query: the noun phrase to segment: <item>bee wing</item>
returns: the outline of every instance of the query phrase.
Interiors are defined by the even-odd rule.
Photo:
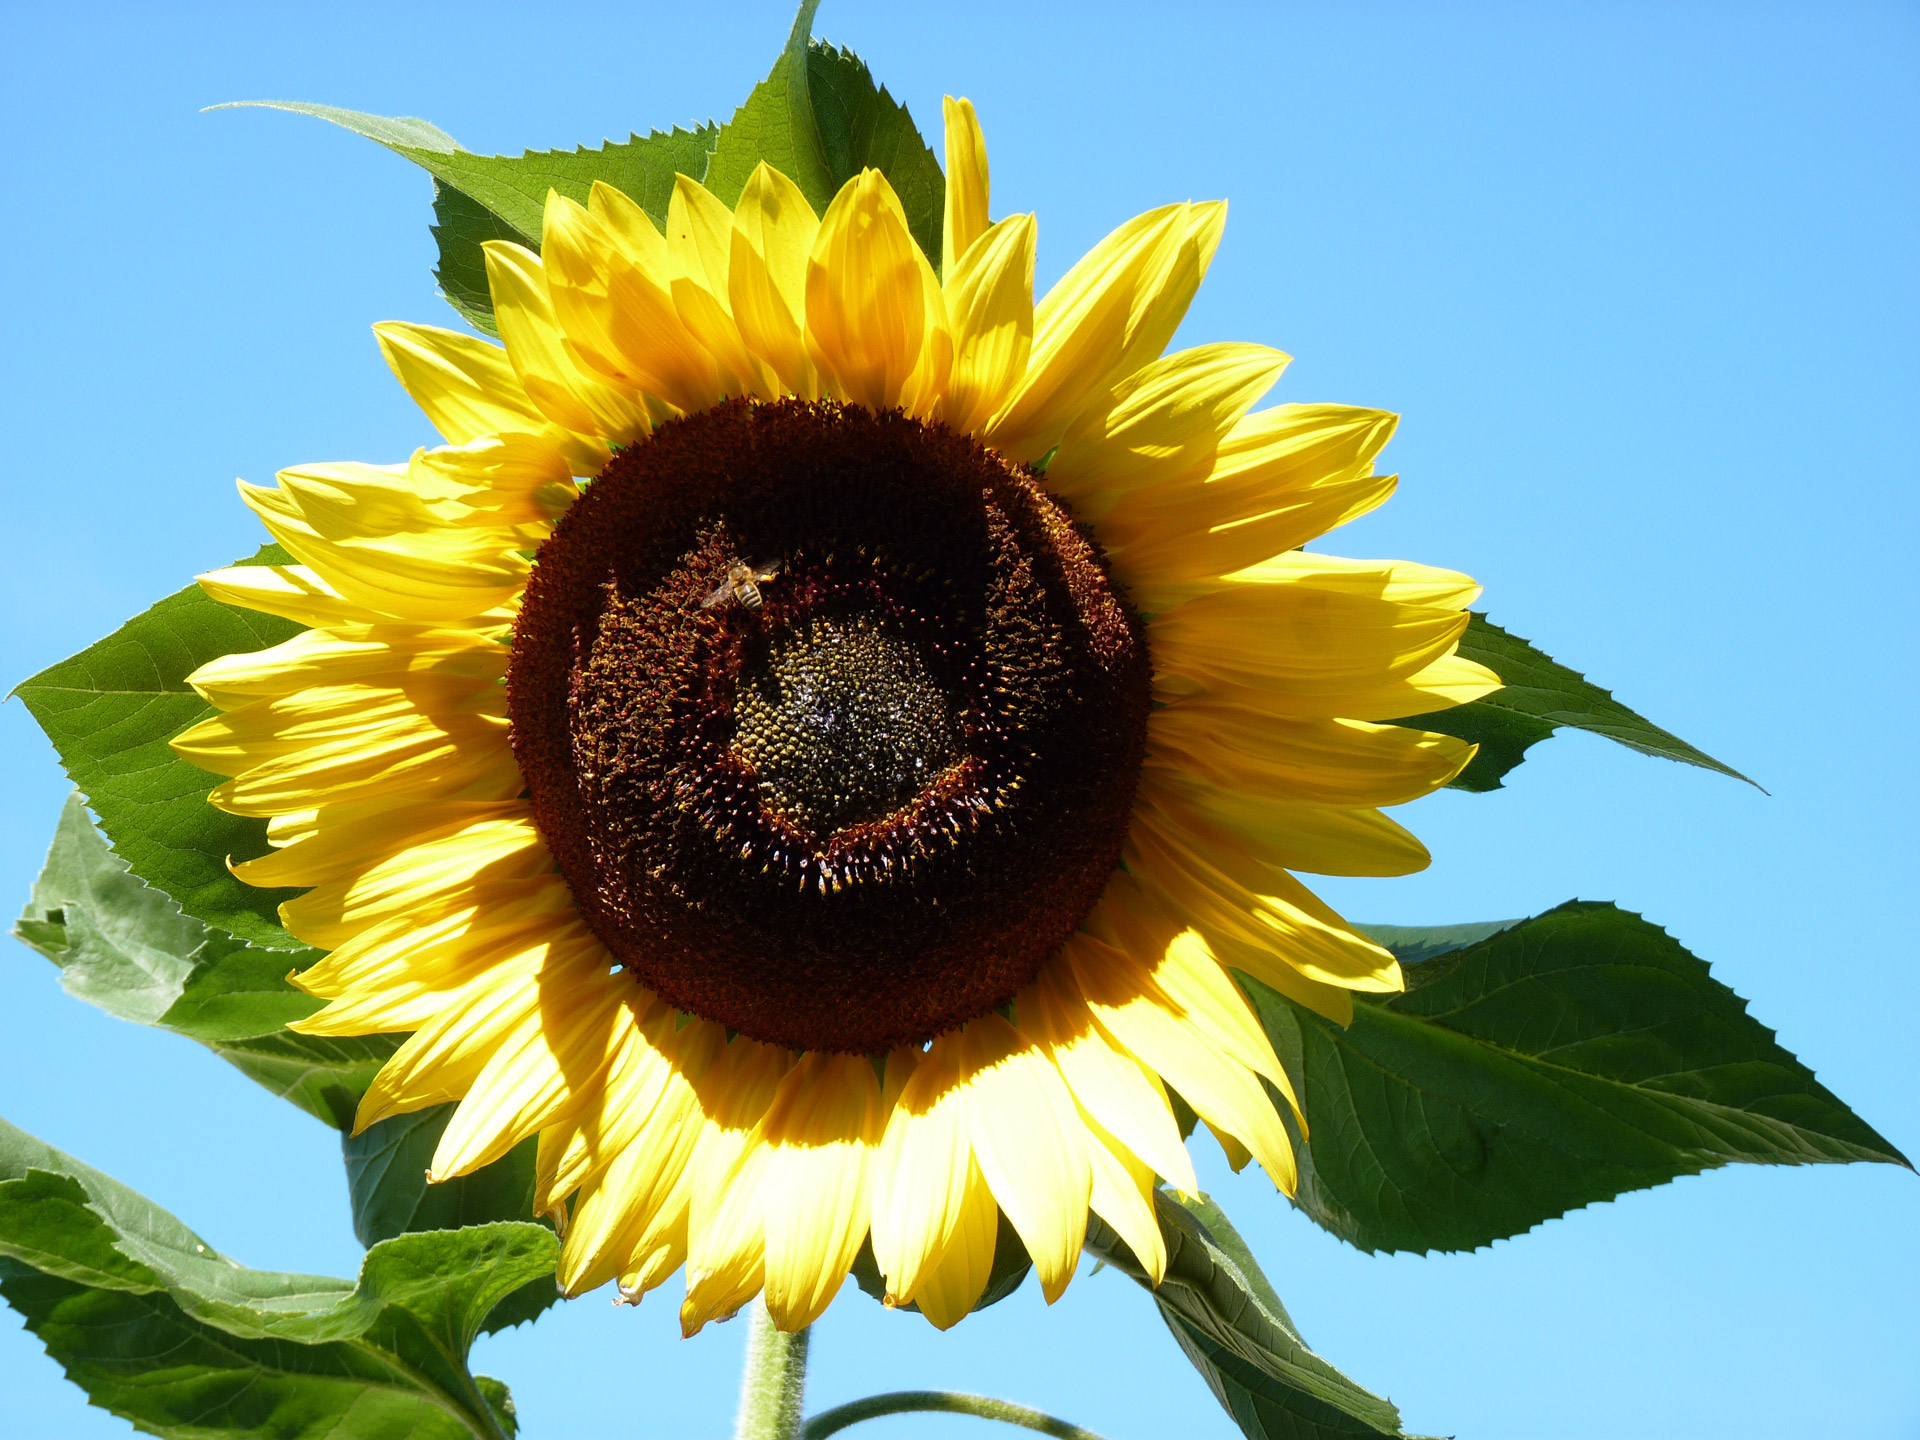
[[[763,564],[756,569],[752,577],[757,582],[769,581],[779,574],[782,568],[782,561],[777,558]]]
[[[721,582],[701,603],[701,609],[711,609],[724,602],[732,595],[735,589],[735,582],[730,578]]]

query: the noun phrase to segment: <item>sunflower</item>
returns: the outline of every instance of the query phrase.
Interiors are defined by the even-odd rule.
[[[1299,1106],[1234,971],[1344,1024],[1355,992],[1402,988],[1394,957],[1354,931],[1291,874],[1399,875],[1428,862],[1420,842],[1380,812],[1444,785],[1473,753],[1455,738],[1377,723],[1474,700],[1499,682],[1455,653],[1477,586],[1456,572],[1304,552],[1305,542],[1385,501],[1395,481],[1373,470],[1395,417],[1337,405],[1252,409],[1289,357],[1250,343],[1165,351],[1221,237],[1223,203],[1175,203],[1121,225],[1034,304],[1034,217],[989,218],[986,152],[971,105],[948,100],[942,269],[923,253],[885,176],[863,171],[817,217],[792,181],[763,163],[732,206],[681,176],[662,233],[631,198],[601,183],[585,205],[549,194],[540,252],[492,241],[485,252],[501,345],[423,325],[376,326],[387,362],[447,442],[398,465],[310,464],[241,494],[298,564],[232,567],[200,578],[215,598],[310,626],[284,645],[210,662],[192,680],[219,712],[174,741],[179,753],[225,777],[211,803],[267,822],[271,853],[233,867],[249,884],[306,888],[280,912],[291,934],[330,953],[292,980],[328,1004],[292,1028],[315,1036],[411,1032],[364,1096],[355,1123],[454,1102],[429,1178],[462,1176],[537,1135],[537,1206],[563,1234],[560,1285],[574,1295],[614,1279],[633,1301],[685,1266],[687,1334],[760,1295],[783,1330],[813,1322],[869,1242],[889,1298],[948,1328],[983,1296],[1003,1215],[1053,1301],[1074,1273],[1091,1209],[1159,1276],[1166,1265],[1153,1187],[1198,1188],[1177,1115],[1189,1107],[1227,1150],[1291,1193],[1297,1170],[1277,1103]]]

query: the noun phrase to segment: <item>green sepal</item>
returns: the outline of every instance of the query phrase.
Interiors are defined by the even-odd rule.
[[[499,1307],[534,1283],[552,1283],[558,1244],[545,1227],[503,1224],[399,1237],[369,1250],[357,1281],[249,1269],[216,1252],[171,1213],[0,1119],[0,1293],[93,1402],[153,1434],[199,1440],[225,1435],[317,1440],[350,1432],[358,1440],[504,1440],[518,1429],[504,1385],[471,1375],[466,1356]]]
[[[1726,1164],[1907,1163],[1904,1156],[1820,1083],[1703,963],[1660,928],[1614,905],[1574,901],[1529,920],[1480,926],[1368,928],[1406,965],[1407,991],[1391,997],[1361,997],[1345,1030],[1241,975],[1302,1103],[1312,1138],[1294,1135],[1301,1173],[1295,1205],[1330,1232],[1367,1251],[1465,1251],[1519,1233],[1571,1210]]]
[[[1165,1278],[1157,1286],[1126,1244],[1097,1216],[1090,1216],[1086,1250],[1149,1290],[1168,1329],[1233,1420],[1251,1440],[1327,1440],[1341,1436],[1403,1436],[1398,1412],[1391,1402],[1364,1389],[1312,1351],[1302,1339],[1271,1284],[1218,1206],[1204,1196],[1177,1199],[1166,1191],[1155,1192],[1155,1213],[1168,1255]]]
[[[14,690],[51,740],[66,770],[134,875],[175,901],[187,915],[271,950],[303,949],[278,922],[277,907],[299,891],[250,887],[231,875],[227,862],[254,858],[268,852],[265,820],[227,814],[206,802],[220,778],[173,753],[168,741],[216,712],[186,681],[199,666],[227,654],[257,651],[285,641],[304,629],[292,621],[220,603],[193,584],[151,607],[88,649],[21,682]],[[291,564],[291,557],[274,544],[235,564]]]
[[[1504,776],[1523,762],[1527,750],[1563,727],[1585,730],[1644,753],[1708,769],[1754,784],[1749,778],[1644,718],[1575,671],[1475,611],[1457,653],[1494,671],[1506,687],[1482,699],[1447,710],[1397,719],[1394,724],[1451,735],[1480,746],[1472,762],[1450,783],[1451,787],[1479,793],[1501,788]]]

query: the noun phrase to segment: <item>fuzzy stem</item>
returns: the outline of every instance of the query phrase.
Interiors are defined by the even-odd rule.
[[[798,1440],[802,1432],[802,1413],[810,1329],[789,1335],[778,1330],[761,1299],[752,1301],[739,1413],[735,1433],[736,1440]]]
[[[905,1412],[939,1412],[964,1414],[1014,1425],[1063,1440],[1101,1440],[1095,1433],[1030,1408],[992,1398],[953,1392],[925,1391],[902,1391],[868,1397],[824,1411],[808,1420],[800,1434],[801,1440],[821,1440],[861,1421]]]

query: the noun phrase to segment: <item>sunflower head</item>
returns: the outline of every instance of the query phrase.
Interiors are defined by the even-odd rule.
[[[538,1136],[538,1205],[564,1232],[561,1282],[573,1294],[614,1278],[635,1299],[685,1266],[689,1331],[761,1294],[786,1329],[819,1315],[868,1241],[890,1297],[950,1326],[985,1290],[1003,1217],[1055,1299],[1072,1275],[1091,1209],[1158,1275],[1165,1264],[1152,1187],[1196,1188],[1175,1099],[1287,1189],[1295,1168],[1272,1094],[1293,1105],[1289,1081],[1241,987],[1256,981],[1341,1021],[1355,992],[1398,989],[1398,966],[1315,898],[1291,873],[1400,874],[1426,863],[1420,844],[1380,812],[1447,782],[1472,754],[1452,739],[1379,722],[1477,699],[1498,681],[1454,653],[1476,588],[1463,575],[1395,562],[1346,561],[1299,548],[1391,493],[1372,465],[1393,417],[1331,404],[1251,410],[1287,361],[1267,347],[1221,343],[1163,355],[1220,239],[1223,205],[1170,205],[1122,225],[1034,304],[1034,218],[991,219],[985,150],[971,106],[949,100],[944,253],[924,255],[885,176],[862,171],[818,217],[793,182],[762,164],[731,207],[683,175],[660,218],[602,183],[581,203],[550,194],[539,251],[491,241],[486,260],[502,346],[427,326],[377,326],[388,362],[447,442],[398,466],[308,465],[241,493],[298,563],[203,576],[213,595],[309,625],[293,642],[204,666],[194,683],[222,711],[174,743],[225,779],[213,803],[268,820],[273,852],[236,868],[251,883],[307,887],[282,913],[294,935],[330,952],[297,980],[328,1005],[297,1028],[316,1034],[412,1032],[363,1099],[358,1122],[456,1101],[430,1174],[461,1175]]]
[[[794,1048],[873,1053],[928,1041],[1013,998],[1091,909],[1120,855],[1143,749],[1150,683],[1144,639],[1093,544],[1030,474],[951,428],[853,404],[736,400],[676,421],[613,459],[543,547],[516,624],[507,684],[513,744],[536,821],[588,922],[631,973],[672,1004],[758,1039]]]

